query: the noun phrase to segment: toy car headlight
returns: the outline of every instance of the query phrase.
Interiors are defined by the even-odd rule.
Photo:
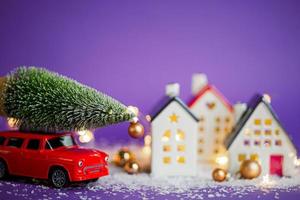
[[[81,160],[79,161],[78,162],[78,166],[81,167],[83,166],[83,161]]]
[[[108,156],[106,156],[104,160],[106,161],[104,162],[108,162]]]

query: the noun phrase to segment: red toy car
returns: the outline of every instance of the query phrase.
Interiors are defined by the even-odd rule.
[[[99,177],[107,175],[109,173],[107,164],[108,158],[107,154],[98,150],[79,147],[75,142],[72,133],[56,134],[26,133],[15,131],[8,131],[6,132],[0,132],[0,179],[9,174],[44,179],[49,179],[53,186],[59,188],[64,186],[70,182],[90,180],[97,180]]]

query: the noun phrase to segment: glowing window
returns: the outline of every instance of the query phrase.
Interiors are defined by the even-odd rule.
[[[164,145],[163,147],[163,151],[166,152],[170,152],[171,150],[171,146],[169,145]]]
[[[202,126],[200,126],[199,129],[200,132],[203,132],[204,131],[204,127]]]
[[[272,124],[272,119],[265,119],[265,125],[269,125],[268,126]]]
[[[264,145],[267,147],[270,147],[271,145],[271,140],[268,139],[264,141]]]
[[[163,163],[166,164],[170,164],[171,162],[171,157],[163,157]]]
[[[282,145],[282,141],[280,140],[276,140],[275,143],[276,146],[281,146]]]
[[[170,140],[171,136],[171,132],[172,131],[168,130],[164,132],[162,139],[163,142],[166,142]]]
[[[220,140],[219,139],[215,139],[215,144],[220,144]]]
[[[217,123],[220,123],[221,119],[220,121],[220,117],[216,117],[215,120]]]
[[[201,149],[198,149],[198,154],[202,154],[203,153],[203,149],[199,148]]]
[[[238,157],[238,161],[242,162],[242,161],[246,160],[246,155],[244,154],[239,154]]]
[[[276,135],[279,135],[280,134],[280,130],[278,129],[276,129],[275,132]]]
[[[255,125],[261,125],[261,119],[255,119],[254,122]]]
[[[255,140],[254,145],[256,146],[260,146],[261,145],[261,141],[259,140]]]
[[[214,153],[217,154],[219,153],[219,149],[214,149]]]
[[[254,133],[256,135],[261,135],[261,130],[255,130]]]
[[[181,164],[184,164],[185,162],[185,157],[181,156],[178,156],[177,158],[177,162]]]
[[[226,117],[225,120],[226,123],[229,123],[231,121],[230,118],[231,117]]]
[[[178,129],[176,135],[176,140],[179,141],[186,139],[185,138],[185,134],[182,130]]]
[[[258,154],[251,154],[250,157],[251,161],[252,160],[258,161],[259,157]]]
[[[178,144],[177,149],[179,152],[184,152],[185,150],[185,145],[179,145]]]
[[[268,130],[265,130],[265,135],[271,135],[272,131],[270,129],[266,129]]]
[[[220,128],[219,127],[215,127],[215,132],[218,133],[220,132]]]
[[[231,128],[227,127],[226,128],[225,126],[224,131],[226,134],[231,132]]]
[[[198,140],[199,145],[200,144],[203,144],[204,143],[204,139],[202,138]]]
[[[199,118],[199,122],[204,122],[205,120],[204,116],[202,116]]]
[[[244,134],[249,136],[251,133],[250,129],[248,128],[246,128],[244,132],[246,133]]]
[[[248,140],[244,140],[244,145],[246,146],[250,146],[250,141]]]

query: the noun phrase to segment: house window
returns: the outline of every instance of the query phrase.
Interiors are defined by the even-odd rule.
[[[198,150],[198,154],[202,154],[203,153],[203,149],[201,148],[199,149]]]
[[[221,119],[220,121],[220,117],[216,117],[215,121],[218,123],[220,123]]]
[[[280,130],[278,129],[276,129],[275,132],[276,135],[279,135],[280,134]]]
[[[166,152],[170,152],[171,150],[171,146],[169,145],[164,145],[163,147],[163,151]]]
[[[250,141],[248,140],[244,140],[244,145],[246,146],[250,146]]]
[[[229,122],[231,121],[229,116],[225,118],[225,122],[227,123],[231,123]]]
[[[218,134],[220,132],[220,128],[219,127],[215,127],[215,132]]]
[[[219,139],[215,139],[215,144],[220,144],[220,140]]]
[[[271,140],[268,139],[264,141],[264,145],[267,147],[270,147],[271,145]]]
[[[258,161],[259,157],[258,154],[251,154],[250,157],[251,160]]]
[[[261,119],[254,119],[254,124],[257,125],[261,125]]]
[[[254,134],[258,136],[259,135],[261,135],[261,130],[256,130],[255,129]]]
[[[181,164],[184,164],[185,162],[185,157],[181,156],[178,156],[177,158],[177,162]]]
[[[270,129],[266,129],[268,130],[265,130],[265,135],[269,135],[267,136],[271,135],[272,131]]]
[[[200,144],[203,144],[204,143],[204,139],[202,138],[198,140],[199,145]]]
[[[245,134],[245,135],[249,136],[251,133],[251,132],[249,128],[246,128],[244,132]]]
[[[272,123],[272,119],[265,119],[265,125],[266,125],[270,126]]]
[[[238,157],[238,161],[242,162],[242,161],[246,160],[246,155],[244,154],[239,154]]]
[[[226,127],[225,126],[224,131],[226,134],[230,132],[232,130],[228,127]]]
[[[166,164],[170,164],[171,162],[171,157],[163,157],[163,163]]]
[[[282,145],[282,141],[280,140],[276,140],[275,143],[276,146],[281,146]]]
[[[255,140],[254,145],[256,146],[260,146],[261,145],[261,141],[259,140]]]
[[[199,118],[199,122],[204,122],[205,120],[204,116],[202,116]]]
[[[204,131],[204,127],[202,126],[200,126],[199,129],[200,132],[203,132]]]
[[[178,129],[176,135],[176,139],[177,141],[181,141],[185,139],[185,134],[182,130]]]
[[[178,144],[177,149],[179,152],[184,152],[185,150],[185,145],[179,145]]]
[[[168,130],[164,132],[162,139],[163,142],[166,142],[170,140],[171,136],[171,132],[172,131]]]
[[[214,150],[214,154],[218,154],[219,153],[219,149],[217,148],[215,149]]]

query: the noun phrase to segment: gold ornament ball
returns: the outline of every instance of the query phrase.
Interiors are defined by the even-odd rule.
[[[127,162],[131,160],[134,160],[134,155],[131,151],[130,152],[128,148],[124,148],[120,149],[115,155],[114,154],[113,161],[117,166],[124,167]]]
[[[240,172],[242,177],[246,179],[251,179],[255,178],[259,176],[261,172],[261,168],[260,164],[256,161],[252,160],[247,160],[243,161],[240,167]]]
[[[130,161],[126,163],[124,167],[124,170],[129,174],[137,174],[139,172],[140,168],[139,164],[135,161]]]
[[[213,180],[218,182],[222,182],[226,179],[227,173],[224,169],[218,168],[217,168],[213,170],[212,174]]]
[[[132,122],[129,127],[128,130],[129,135],[134,138],[139,138],[143,136],[144,134],[144,127],[141,123],[137,122]]]

